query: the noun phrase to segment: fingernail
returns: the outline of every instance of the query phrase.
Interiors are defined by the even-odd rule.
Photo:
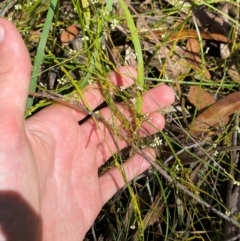
[[[5,32],[4,28],[0,23],[0,43],[2,43],[4,39]]]

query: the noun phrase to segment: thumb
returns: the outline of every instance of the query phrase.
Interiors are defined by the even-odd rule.
[[[23,119],[27,98],[29,86],[31,70],[31,64],[29,54],[23,41],[18,31],[14,25],[5,19],[0,18],[0,91],[0,116],[1,122],[10,123],[8,122],[17,121],[20,125],[19,121]]]

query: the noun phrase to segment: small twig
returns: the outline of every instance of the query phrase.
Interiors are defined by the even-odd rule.
[[[4,17],[7,11],[11,9],[14,5],[14,4],[18,2],[18,0],[10,0],[0,13],[0,17]]]

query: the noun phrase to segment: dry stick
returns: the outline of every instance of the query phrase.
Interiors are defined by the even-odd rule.
[[[174,185],[179,189],[192,198],[197,202],[202,205],[204,206],[228,222],[239,228],[240,228],[240,224],[233,218],[229,216],[224,214],[213,207],[209,204],[197,197],[191,192],[183,185],[174,180],[169,174],[150,157],[136,145],[133,143],[129,143],[128,139],[121,131],[117,132],[119,133],[120,137],[124,140],[139,154],[147,161],[165,178],[168,183]],[[85,114],[89,115],[103,123],[109,131],[110,134],[116,146],[118,147],[117,142],[117,141],[114,135],[113,128],[101,115],[93,111],[88,111],[83,105],[75,103],[68,102],[64,96],[51,92],[44,92],[40,93],[29,93],[30,97],[31,96],[50,99],[60,104],[84,113]]]
[[[10,0],[0,13],[0,17],[4,17],[5,15],[8,11],[9,10],[14,6],[14,4],[18,2],[18,0],[12,0],[11,2]]]

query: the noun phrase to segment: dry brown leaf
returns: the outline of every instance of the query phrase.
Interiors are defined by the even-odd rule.
[[[187,41],[186,48],[188,52],[188,60],[192,66],[194,70],[201,70],[201,68],[203,68],[203,73],[205,77],[205,78],[210,79],[211,77],[210,73],[209,72],[205,66],[202,67],[202,62],[201,58],[199,56],[200,48],[200,44],[198,40],[196,39],[189,38]]]
[[[41,37],[42,33],[42,29],[40,29],[36,31],[32,31],[30,34],[29,41],[31,42],[38,43]]]
[[[143,219],[145,230],[148,226],[153,225],[158,221],[160,221],[161,215],[163,213],[164,209],[163,201],[161,197],[162,195],[159,191],[158,194],[156,196],[154,201],[149,209],[147,213]],[[137,240],[138,236],[138,232],[136,232],[132,240],[134,241]]]
[[[161,194],[160,192],[156,195],[155,200],[152,204],[150,209],[149,209],[147,213],[143,219],[143,221],[145,225],[145,227],[147,227],[154,224],[157,220],[158,221],[162,214],[164,210],[163,204],[161,198]]]
[[[206,91],[199,86],[191,86],[188,93],[188,100],[199,110],[203,109],[215,103],[215,99]]]
[[[72,26],[67,27],[67,29],[62,31],[61,35],[60,36],[60,40],[63,46],[66,46],[75,38],[79,31],[78,30],[76,26],[74,25],[70,25]]]
[[[221,56],[223,59],[227,59],[226,63],[227,67],[227,71],[228,75],[232,78],[232,80],[238,83],[240,83],[240,78],[239,61],[239,53],[238,48],[236,51],[232,52],[231,52],[230,48],[232,48],[227,44],[220,43],[220,52]]]
[[[162,39],[164,35],[165,36],[168,36],[168,39],[171,40],[180,40],[188,38],[192,38],[197,39],[199,38],[198,34],[199,33],[195,30],[184,29],[179,32],[171,32],[169,33],[158,30],[154,30],[152,31],[158,39]],[[232,41],[227,37],[219,33],[201,32],[200,31],[200,35],[202,39],[207,40],[211,40],[220,42],[225,43],[231,43]],[[152,36],[146,31],[143,32],[145,38],[154,41],[155,38]]]
[[[199,40],[191,38],[189,38],[186,45],[186,49],[190,52],[198,54],[200,53],[200,48],[201,50]]]
[[[230,39],[223,35],[218,33],[202,32],[200,32],[200,35],[202,39],[207,40],[212,40],[225,43],[230,43],[231,41]],[[179,33],[176,33],[170,34],[170,39],[183,38],[197,38],[198,40],[198,32],[195,30],[190,30],[186,29],[188,30],[184,30]]]
[[[197,117],[192,123],[191,126],[191,135],[196,136],[207,130],[210,127],[216,126],[217,124],[221,124],[225,122],[226,118],[227,118],[232,114],[237,111],[240,110],[240,92],[235,92],[231,94],[230,94],[225,98],[216,102],[216,103],[211,106]]]
[[[239,67],[237,67],[239,62],[237,62],[237,61],[233,59],[233,61],[229,61],[227,65],[230,67],[227,68],[227,72],[228,74],[234,82],[240,83],[240,78]],[[232,66],[231,64],[232,62]]]

